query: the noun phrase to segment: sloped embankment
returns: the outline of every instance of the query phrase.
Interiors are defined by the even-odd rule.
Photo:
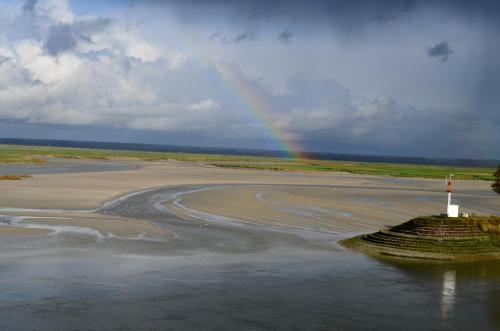
[[[416,218],[387,230],[382,230],[372,234],[364,235],[341,241],[340,244],[346,247],[376,255],[387,255],[403,257],[465,261],[482,260],[495,260],[500,259],[500,217],[495,216],[483,217],[476,216],[465,218],[449,218],[441,216],[430,216]]]

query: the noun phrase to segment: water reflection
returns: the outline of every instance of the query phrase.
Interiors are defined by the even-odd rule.
[[[454,307],[455,302],[456,290],[456,270],[448,270],[443,273],[442,296],[441,305],[442,319],[447,320],[449,313],[451,313]]]
[[[460,263],[428,261],[385,257],[376,259],[396,268],[408,277],[408,282],[421,285],[420,291],[428,291],[430,303],[434,302],[440,306],[443,327],[447,328],[459,322],[463,324],[463,319],[472,321],[482,314],[485,318],[481,320],[486,328],[500,330],[500,261],[492,261]],[[462,324],[463,329],[467,327]]]

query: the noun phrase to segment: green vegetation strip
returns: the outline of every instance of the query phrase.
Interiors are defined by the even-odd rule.
[[[372,234],[364,235],[341,241],[340,245],[374,255],[389,255],[403,257],[464,261],[479,260],[500,260],[500,216],[490,216],[486,217],[474,216],[467,218],[450,218],[439,216],[430,216],[417,218],[387,230],[383,230]]]
[[[29,179],[33,177],[30,175],[13,175],[9,174],[7,175],[0,175],[0,180],[18,180]]]
[[[387,176],[413,178],[411,177],[426,178],[443,178],[451,173],[454,174],[454,179],[479,180],[484,180],[493,181],[493,168],[465,167],[457,167],[426,165],[400,164],[337,161],[322,161],[300,160],[280,160],[273,162],[256,162],[248,163],[244,162],[236,163],[223,162],[213,163],[213,165],[221,167],[244,169],[269,170],[278,171],[301,171],[324,172],[346,172],[356,174],[376,175]]]
[[[154,161],[171,160],[199,162],[252,162],[264,160],[273,161],[273,158],[254,157],[248,156],[220,155],[202,154],[178,153],[137,151],[121,150],[92,149],[34,146],[0,145],[0,164],[43,164],[46,162],[45,158],[87,159],[108,160],[114,159]]]
[[[376,175],[400,177],[437,178],[443,178],[453,172],[455,179],[484,180],[493,181],[493,168],[423,165],[337,161],[331,161],[296,159],[287,159],[267,157],[260,157],[229,155],[221,155],[178,153],[114,150],[65,148],[30,146],[0,145],[0,164],[12,163],[27,164],[44,164],[46,157],[84,159],[120,159],[154,161],[169,160],[200,162],[219,167],[239,169],[249,169],[275,171],[320,172],[346,172],[356,174]]]

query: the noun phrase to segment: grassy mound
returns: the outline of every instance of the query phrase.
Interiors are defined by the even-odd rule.
[[[429,216],[416,218],[387,230],[382,230],[372,234],[364,235],[341,241],[343,246],[375,255],[387,255],[403,257],[466,261],[481,260],[493,260],[500,259],[500,217],[494,216],[484,217],[474,216],[466,218],[451,218],[440,216]]]

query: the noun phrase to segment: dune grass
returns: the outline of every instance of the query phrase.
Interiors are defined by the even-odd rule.
[[[35,146],[0,145],[0,164],[44,164],[48,158],[93,159],[105,160],[112,159],[156,161],[169,160],[200,162],[214,166],[238,169],[249,169],[275,171],[320,172],[346,172],[357,174],[375,175],[401,177],[436,178],[443,178],[451,173],[458,179],[493,180],[493,173],[495,169],[491,168],[425,165],[336,161],[296,159],[234,155],[223,155],[184,153],[156,152],[120,150],[88,149]]]

